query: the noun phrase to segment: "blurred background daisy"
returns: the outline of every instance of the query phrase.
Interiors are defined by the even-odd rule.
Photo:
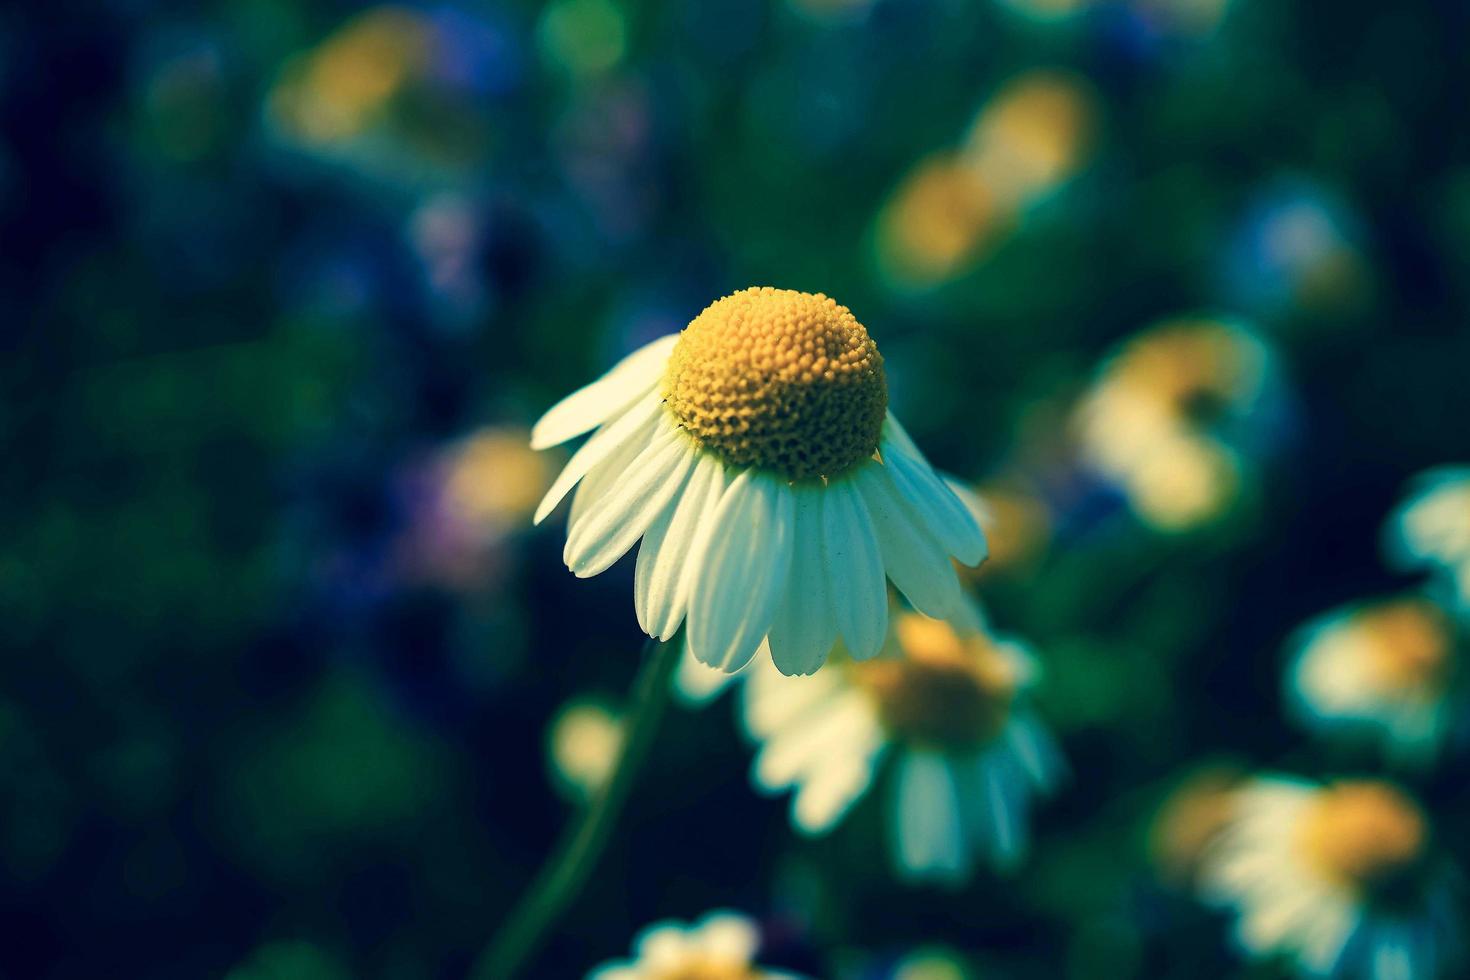
[[[1019,641],[991,634],[974,612],[956,625],[900,609],[894,612],[890,635],[880,656],[862,663],[835,649],[833,667],[812,678],[787,678],[761,657],[741,674],[741,711],[746,731],[759,747],[751,774],[756,787],[770,794],[791,790],[791,822],[796,829],[811,835],[828,833],[873,785],[881,767],[888,769],[889,850],[896,868],[903,877],[959,884],[979,866],[1012,871],[1025,855],[1033,800],[1052,792],[1064,769],[1056,745],[1028,699],[1037,678],[1035,660]],[[694,670],[686,683],[692,691],[710,690]]]
[[[1235,933],[1243,950],[1256,957],[1285,956],[1307,976],[1338,975],[1373,979],[1453,977],[1463,941],[1457,877],[1437,851],[1431,821],[1418,804],[1395,785],[1373,780],[1344,780],[1326,784],[1263,774],[1236,790],[1229,824],[1212,848],[1201,876],[1203,893],[1232,909],[1237,918]]]
[[[1453,619],[1435,603],[1421,596],[1410,595],[1360,603],[1329,613],[1304,627],[1295,641],[1286,677],[1287,696],[1301,725],[1323,736],[1368,736],[1395,760],[1422,765],[1431,760],[1453,730],[1464,723],[1465,711],[1460,685],[1461,665],[1460,642]]]

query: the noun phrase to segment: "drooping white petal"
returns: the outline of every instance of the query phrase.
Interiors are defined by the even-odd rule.
[[[858,660],[870,658],[881,649],[887,631],[888,599],[882,560],[871,517],[860,493],[850,477],[841,477],[829,482],[823,501],[824,552],[827,600],[831,606],[834,621],[851,655]]]
[[[694,462],[694,448],[680,432],[673,430],[654,441],[634,460],[619,482],[612,486],[601,499],[593,502],[579,521],[570,528],[564,551],[564,559],[569,569],[580,578],[591,577],[607,569],[626,553],[653,522],[669,509],[672,501],[683,488]]]
[[[795,502],[791,569],[784,597],[771,624],[768,639],[773,662],[784,675],[813,674],[825,661],[836,639],[837,627],[827,596],[823,509],[824,487],[802,483],[791,488]]]
[[[935,753],[913,750],[904,755],[897,774],[895,816],[893,828],[897,856],[901,871],[915,877],[930,876],[954,880],[963,873],[967,865],[967,843],[959,815],[959,805],[949,767],[943,757]]]
[[[694,471],[671,513],[666,513],[666,523],[658,522],[649,530],[640,549],[635,576],[635,602],[641,627],[650,635],[665,641],[673,636],[684,619],[698,562],[697,550],[727,487],[726,473],[722,464],[710,454],[698,453]]]
[[[790,487],[772,477],[748,468],[732,481],[712,516],[698,563],[700,570],[689,604],[688,644],[700,661],[728,671],[738,670],[753,657],[767,633],[785,587],[791,563],[791,543],[794,503]]]
[[[598,380],[570,394],[548,410],[532,428],[531,447],[538,450],[557,445],[598,426],[628,407],[657,384],[679,335],[673,334],[656,340],[629,354]]]
[[[646,445],[663,422],[661,398],[657,392],[651,392],[590,438],[573,455],[539,505],[533,518],[533,523],[538,524],[548,516],[577,482],[599,463],[608,458],[621,447],[630,442]]]
[[[908,451],[904,445],[906,439],[886,438],[880,446],[880,452],[895,486],[923,525],[945,550],[965,565],[974,566],[980,564],[988,554],[987,543],[977,521],[968,507],[933,470],[922,456]],[[891,416],[885,424],[885,436],[892,436],[902,432]]]
[[[854,479],[868,508],[887,575],[915,608],[926,615],[940,619],[963,615],[963,599],[957,576],[945,551],[916,518],[896,489],[886,468],[876,464],[857,467]]]
[[[577,485],[573,492],[567,523],[568,528],[574,527],[593,501],[600,499],[610,488],[616,484],[637,456],[646,448],[646,444],[636,440],[627,440],[605,458],[592,467]]]

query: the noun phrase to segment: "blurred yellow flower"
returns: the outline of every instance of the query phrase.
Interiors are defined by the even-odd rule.
[[[475,526],[485,528],[507,528],[523,523],[531,514],[552,480],[555,461],[528,447],[529,432],[503,427],[487,427],[472,434],[453,447],[446,455],[445,501],[456,516]]]
[[[1438,573],[1447,581],[1454,599],[1463,610],[1470,610],[1470,467],[1450,466],[1429,471],[1416,478],[1405,501],[1399,505],[1386,526],[1386,548],[1391,561],[1403,568],[1428,568]]]
[[[940,153],[922,160],[908,175],[880,214],[877,230],[878,257],[881,268],[896,284],[919,286],[934,284],[950,277],[972,260],[997,231],[1003,218],[982,175],[953,154]]]
[[[1027,209],[1073,174],[1085,159],[1095,121],[1094,102],[1086,83],[1068,74],[1038,70],[1014,78],[999,89],[977,115],[959,150],[938,152],[921,159],[900,183],[878,215],[875,233],[876,258],[881,274],[897,288],[922,288],[938,285],[968,270],[1017,223]]]
[[[721,911],[708,914],[696,924],[686,925],[673,921],[658,922],[643,930],[634,941],[634,959],[605,964],[590,972],[586,980],[801,980],[796,974],[759,967],[754,961],[760,946],[760,934],[754,921],[733,912]]]
[[[1000,207],[1015,210],[1024,208],[1071,176],[1084,161],[1096,123],[1096,104],[1089,85],[1078,76],[1047,70],[1032,70],[1011,80],[996,92],[974,120],[965,139],[963,155],[968,166],[981,176]]]
[[[624,724],[622,716],[602,701],[580,699],[569,703],[559,710],[549,726],[547,744],[549,760],[556,784],[574,799],[585,802],[600,791],[609,777],[620,753],[624,738]]]
[[[312,50],[291,59],[282,69],[268,98],[268,111],[273,121],[290,136],[308,144],[329,144],[357,136],[372,124],[385,106],[426,63],[429,51],[428,29],[420,14],[406,8],[381,6],[357,14]]]
[[[1269,380],[1269,350],[1245,329],[1223,320],[1184,319],[1166,322],[1131,339],[1105,364],[1077,407],[1075,426],[1084,460],[1121,488],[1139,517],[1160,530],[1183,531],[1214,521],[1229,511],[1244,490],[1246,464],[1236,446],[1239,431],[1251,427]]]
[[[1417,595],[1359,604],[1333,612],[1306,627],[1294,642],[1295,649],[1286,676],[1286,695],[1302,725],[1323,734],[1360,732],[1380,741],[1390,756],[1404,762],[1423,762],[1431,758],[1457,718],[1458,708],[1448,697],[1458,665],[1455,630],[1452,620],[1435,603]]]
[[[1009,870],[1023,857],[1027,846],[1029,813],[1034,797],[1051,789],[1063,770],[1057,748],[1028,701],[1037,676],[1034,660],[1018,642],[988,633],[975,611],[953,624],[909,612],[894,613],[891,634],[881,657],[858,663],[835,650],[829,668],[808,679],[779,674],[763,656],[741,673],[745,727],[762,745],[752,772],[755,785],[770,793],[792,788],[792,823],[805,834],[829,831],[868,789],[886,755],[894,757],[889,847],[899,871],[906,877],[955,883],[966,879],[978,862]]]
[[[1237,917],[1236,938],[1245,952],[1260,957],[1284,954],[1309,975],[1345,974],[1415,978],[1447,976],[1459,941],[1459,923],[1447,868],[1433,859],[1427,814],[1398,787],[1379,781],[1345,781],[1324,785],[1283,777],[1260,777],[1241,787],[1233,796],[1234,808],[1229,824],[1209,850],[1201,873],[1201,889],[1206,898],[1232,909]]]

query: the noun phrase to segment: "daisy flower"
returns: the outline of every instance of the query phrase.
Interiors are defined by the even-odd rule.
[[[1121,489],[1135,513],[1148,524],[1165,531],[1185,531],[1222,517],[1242,495],[1251,459],[1273,428],[1268,422],[1272,375],[1270,351],[1245,329],[1226,321],[1189,319],[1167,322],[1130,340],[1106,362],[1078,409],[1076,427],[1083,457],[1092,468]]]
[[[831,666],[813,678],[787,678],[760,659],[744,673],[743,712],[747,732],[762,745],[753,767],[753,782],[766,793],[793,789],[791,821],[802,832],[819,835],[831,829],[869,788],[886,756],[892,758],[890,841],[895,864],[904,876],[958,882],[968,876],[978,861],[1005,870],[1018,863],[1026,848],[1028,815],[1033,797],[1050,789],[1061,773],[1060,754],[1026,700],[1037,675],[1033,660],[1017,642],[989,635],[971,612],[960,627],[909,612],[897,612],[884,656],[860,662],[838,651]]]
[[[801,980],[794,974],[762,968],[753,962],[760,945],[760,934],[750,918],[723,911],[708,914],[698,923],[687,927],[675,921],[660,922],[646,928],[634,942],[634,959],[605,964],[588,973],[588,980]]]
[[[886,381],[878,348],[849,310],[824,296],[763,287],[744,290],[710,304],[682,333],[662,338],[631,354],[598,381],[556,404],[532,429],[532,447],[547,448],[595,429],[550,488],[534,517],[543,521],[575,486],[564,560],[579,578],[599,574],[639,543],[633,599],[640,624],[649,635],[668,640],[687,619],[686,643],[700,661],[730,672],[744,666],[767,640],[774,662],[784,674],[816,672],[839,635],[858,660],[875,655],[884,640],[887,612],[886,575],[918,610],[942,618],[962,607],[961,590],[950,556],[973,566],[986,556],[984,536],[967,508],[937,475],[888,409]]]
[[[1386,528],[1386,545],[1391,559],[1402,567],[1427,567],[1445,574],[1453,586],[1458,602],[1470,609],[1470,467],[1444,467],[1421,474],[1411,486],[1410,494],[1391,517]]]
[[[1237,790],[1231,822],[1207,855],[1201,885],[1205,897],[1237,913],[1236,939],[1253,957],[1286,956],[1306,976],[1345,976],[1387,980],[1425,980],[1444,975],[1456,953],[1459,918],[1451,871],[1433,859],[1428,821],[1423,810],[1395,786],[1380,781],[1345,781],[1324,785],[1283,777],[1262,777]]]
[[[1416,595],[1354,605],[1330,613],[1302,630],[1286,674],[1286,696],[1302,726],[1323,734],[1355,730],[1380,741],[1389,755],[1404,761],[1427,761],[1442,742],[1455,718],[1451,696],[1457,658],[1455,630],[1449,617],[1435,603]]]

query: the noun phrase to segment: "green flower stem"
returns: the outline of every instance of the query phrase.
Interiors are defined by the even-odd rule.
[[[647,753],[669,697],[669,688],[682,646],[678,636],[667,641],[649,640],[644,647],[643,661],[635,684],[624,741],[610,777],[541,868],[534,882],[478,957],[470,972],[471,980],[509,980],[522,969],[581,890],[599,860]]]

